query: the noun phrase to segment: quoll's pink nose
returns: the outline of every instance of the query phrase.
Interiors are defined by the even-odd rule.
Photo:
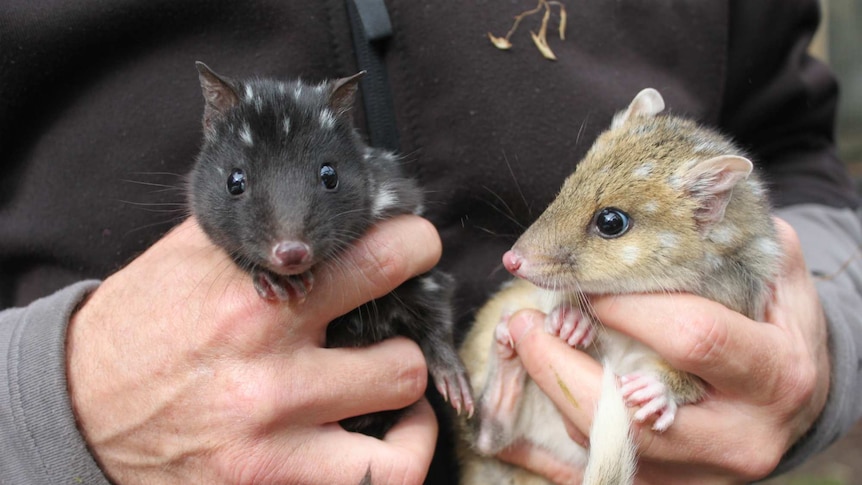
[[[282,241],[274,246],[272,252],[272,262],[278,266],[289,268],[290,267],[300,266],[304,265],[310,261],[312,256],[312,249],[306,244],[299,241]]]
[[[523,263],[524,259],[513,250],[509,250],[504,254],[502,259],[504,267],[510,272],[515,275],[517,275]]]

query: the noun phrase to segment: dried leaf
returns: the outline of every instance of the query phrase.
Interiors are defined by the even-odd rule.
[[[489,39],[497,49],[506,50],[511,49],[512,45],[508,39],[501,37],[497,37],[493,35],[490,32],[487,34]]]
[[[560,3],[560,15],[559,32],[559,36],[561,40],[565,40],[565,32],[567,24],[567,14],[564,6]]]
[[[534,43],[539,50],[546,59],[553,60],[557,60],[555,55],[548,45],[545,39],[536,34],[535,32],[531,31],[531,36]]]
[[[551,10],[549,6],[545,5],[545,13],[544,13],[540,29],[538,36],[542,38],[545,44],[547,45],[546,41],[547,33],[547,28],[550,17]]]

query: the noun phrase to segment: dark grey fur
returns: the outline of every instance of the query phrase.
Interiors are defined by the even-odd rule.
[[[206,104],[204,116],[204,143],[190,178],[189,198],[191,209],[212,241],[226,250],[237,263],[256,278],[264,277],[278,289],[289,288],[300,276],[279,274],[266,260],[274,244],[284,240],[301,241],[309,245],[313,258],[311,272],[321,262],[339,264],[338,256],[377,221],[401,214],[420,213],[424,195],[414,180],[404,175],[395,154],[366,146],[353,127],[349,113],[359,76],[312,85],[298,81],[286,82],[264,79],[233,81],[219,76],[198,62]],[[408,281],[388,295],[367,304],[332,322],[327,331],[328,347],[363,346],[397,335],[408,336],[420,345],[435,383],[447,392],[454,406],[472,400],[464,369],[453,344],[451,304],[454,282],[449,275],[435,270]],[[400,410],[358,417],[341,422],[346,429],[380,437],[398,420]],[[247,189],[240,195],[231,195],[227,189],[227,177],[237,167],[244,171]],[[330,164],[338,173],[338,190],[326,190],[318,174],[322,164]]]

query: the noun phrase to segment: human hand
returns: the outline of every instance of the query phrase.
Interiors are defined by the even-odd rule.
[[[828,355],[825,317],[794,231],[785,221],[775,219],[784,252],[782,266],[764,322],[756,322],[711,301],[689,294],[654,294],[596,297],[591,300],[599,320],[606,326],[632,336],[658,351],[672,366],[699,376],[708,384],[708,394],[701,402],[681,407],[673,425],[664,433],[656,433],[647,426],[634,426],[640,454],[637,484],[669,484],[686,483],[709,484],[742,483],[762,478],[773,470],[785,452],[808,430],[825,405],[828,392],[830,367]],[[533,379],[550,396],[565,417],[570,436],[584,445],[600,390],[601,366],[588,356],[543,331],[543,313],[522,310],[510,320],[510,331],[521,361]],[[579,480],[583,471],[565,468],[538,453],[515,449],[500,457],[563,484]],[[561,378],[569,396],[561,389]]]
[[[327,322],[371,299],[384,295],[408,278],[431,269],[441,254],[439,239],[432,225],[418,217],[406,216],[381,223],[342,256],[341,265],[321,268],[313,291],[302,305],[273,304],[258,297],[250,277],[209,241],[193,219],[184,222],[123,269],[105,280],[72,318],[67,335],[67,370],[72,404],[85,439],[104,472],[116,483],[358,483],[369,470],[375,483],[422,483],[427,472],[436,442],[437,423],[429,404],[423,398],[428,373],[419,346],[404,338],[391,339],[366,348],[323,348]],[[382,441],[343,430],[337,422],[344,418],[381,410],[402,408],[418,401]]]

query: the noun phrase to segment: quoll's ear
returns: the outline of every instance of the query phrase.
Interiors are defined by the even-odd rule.
[[[734,187],[749,176],[753,168],[753,163],[746,158],[734,155],[724,155],[698,162],[683,176],[683,183],[686,189],[701,204],[694,216],[703,232],[723,219],[726,207],[731,199]]]
[[[198,71],[203,95],[205,99],[205,106],[203,120],[203,124],[206,136],[210,137],[214,135],[213,123],[216,121],[223,118],[230,109],[239,103],[239,98],[234,87],[230,81],[218,75],[202,62],[198,61],[196,67]]]
[[[626,110],[619,113],[615,116],[612,122],[611,128],[617,128],[633,117],[638,116],[643,116],[652,117],[664,110],[665,106],[664,100],[659,92],[652,88],[646,88],[639,92],[630,104]]]
[[[331,109],[339,116],[349,111],[353,106],[355,99],[355,94],[358,88],[359,80],[365,75],[366,71],[362,71],[352,76],[338,79],[331,82],[331,86],[329,104]]]

